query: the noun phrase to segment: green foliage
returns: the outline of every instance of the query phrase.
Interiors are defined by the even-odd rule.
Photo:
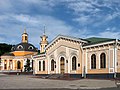
[[[30,66],[30,60],[28,59],[27,58],[26,65],[24,65],[25,69],[24,71],[27,72],[31,72],[29,71],[33,68],[31,67]]]
[[[1,57],[0,59],[0,65],[1,63]]]
[[[6,44],[4,43],[0,43],[0,56],[4,54],[5,53],[6,53],[10,52],[13,45]]]

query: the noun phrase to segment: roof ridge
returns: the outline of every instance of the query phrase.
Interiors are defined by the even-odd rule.
[[[88,39],[94,38],[99,39],[114,39],[112,38],[107,38],[103,37],[105,38],[99,37],[88,37],[90,38],[85,38]]]

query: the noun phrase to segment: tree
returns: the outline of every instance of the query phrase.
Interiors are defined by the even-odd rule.
[[[10,52],[13,45],[6,44],[4,43],[0,43],[0,56],[4,54],[5,53],[6,53]]]
[[[30,60],[28,59],[27,58],[26,65],[24,65],[25,69],[23,70],[26,72],[31,72],[29,71],[33,68],[31,67],[30,66]]]

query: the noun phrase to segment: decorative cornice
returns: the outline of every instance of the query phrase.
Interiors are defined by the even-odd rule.
[[[113,44],[117,41],[108,41],[110,42],[99,43],[90,45],[84,46],[83,45],[83,49],[93,47],[104,45],[111,44]]]
[[[46,54],[43,54],[39,55],[34,55],[33,58],[37,58],[46,57]]]

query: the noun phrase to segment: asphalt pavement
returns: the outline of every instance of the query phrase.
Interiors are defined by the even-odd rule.
[[[36,78],[35,76],[31,75],[7,75],[1,74],[0,77],[0,90],[3,89],[14,89],[18,90],[20,89],[24,90],[23,89],[31,90],[35,89],[33,90],[81,90],[85,89],[90,90],[96,89],[101,90],[120,90],[120,88],[117,88],[117,87],[114,80],[105,80],[101,79],[103,80],[97,79],[87,79],[71,80],[58,80],[46,79]]]

